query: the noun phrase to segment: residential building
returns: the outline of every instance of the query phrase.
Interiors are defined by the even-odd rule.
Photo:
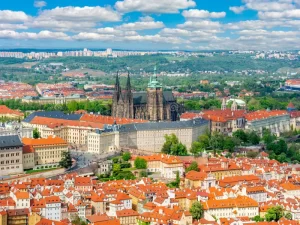
[[[0,139],[0,172],[1,176],[9,175],[14,174],[19,174],[23,173],[23,155],[22,153],[23,145],[18,135],[12,135],[10,136],[1,136]]]
[[[24,170],[29,169],[31,169],[35,167],[35,155],[33,147],[30,145],[24,145],[23,148],[23,168]]]
[[[228,218],[233,218],[245,216],[252,218],[257,215],[259,215],[259,210],[258,203],[254,200],[251,198],[244,196],[237,196],[236,198],[222,199],[218,200],[214,199],[210,199],[203,203],[204,214],[204,218],[210,220],[212,220],[213,216],[219,218],[223,217]]]
[[[215,187],[216,185],[216,179],[210,174],[208,174],[205,172],[190,171],[185,175],[184,180],[184,186],[187,188],[200,188],[207,189],[211,187]]]
[[[130,161],[134,167],[134,161],[137,157],[145,159],[147,162],[147,170],[150,172],[159,172],[161,176],[165,178],[172,179],[176,178],[176,173],[179,172],[179,175],[182,176],[184,172],[184,166],[182,161],[176,156],[167,155],[163,154],[153,154],[155,155],[143,156],[132,156],[131,160]]]
[[[35,165],[56,164],[57,164],[61,161],[63,152],[69,151],[68,150],[68,145],[66,141],[59,137],[56,137],[50,136],[46,138],[33,139],[27,138],[23,138],[22,142],[23,141],[24,145],[31,146],[25,148],[32,148],[34,152],[34,157]]]
[[[12,119],[22,119],[24,118],[24,114],[21,112],[17,110],[13,110],[4,105],[0,105],[0,117],[2,117]]]

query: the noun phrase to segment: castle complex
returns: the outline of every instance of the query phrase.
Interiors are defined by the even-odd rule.
[[[156,69],[154,69],[154,73],[149,82],[148,87],[146,92],[132,92],[131,88],[130,77],[128,73],[127,83],[125,90],[121,90],[118,74],[116,77],[115,89],[113,98],[112,115],[113,117],[128,118],[141,119],[153,121],[161,121],[166,120],[171,121],[175,121],[179,119],[179,115],[183,112],[183,107],[177,103],[173,95],[172,91],[164,91],[161,84],[158,82],[156,74]]]

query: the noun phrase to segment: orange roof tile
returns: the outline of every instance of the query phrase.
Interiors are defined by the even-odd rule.
[[[46,138],[41,138],[37,139],[29,138],[23,138],[22,141],[25,145],[29,145],[35,147],[47,145],[67,145],[67,142],[61,138],[56,136],[57,137],[49,136]]]

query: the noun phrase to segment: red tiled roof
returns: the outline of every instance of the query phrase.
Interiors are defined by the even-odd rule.
[[[56,136],[57,137],[49,136],[46,138],[41,138],[37,139],[29,138],[23,138],[22,141],[25,145],[30,145],[35,147],[47,145],[67,145],[67,142],[61,138]]]

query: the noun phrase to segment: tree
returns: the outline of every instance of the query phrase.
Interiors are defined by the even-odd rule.
[[[60,166],[65,168],[67,169],[71,167],[72,165],[72,160],[71,155],[69,151],[66,151],[62,153],[62,158],[60,162],[59,163]]]
[[[140,169],[146,169],[147,167],[147,161],[145,159],[137,157],[134,162],[135,168]]]
[[[247,138],[250,143],[254,145],[255,145],[259,144],[260,140],[260,138],[258,134],[254,131],[249,131],[251,132],[247,133],[248,138]]]
[[[224,144],[223,148],[229,150],[229,152],[233,152],[234,149],[236,145],[233,139],[234,138],[229,137],[225,137]]]
[[[285,214],[284,217],[289,220],[290,220],[294,219],[292,218],[292,214],[289,212]]]
[[[166,154],[177,155],[187,155],[187,150],[185,145],[184,145],[180,142],[175,134],[170,134],[172,135],[165,135],[165,142],[162,148],[161,152]]]
[[[202,152],[203,152],[203,148],[200,142],[196,141],[194,142],[193,142],[191,147],[190,152],[195,155],[197,155]]]
[[[259,152],[252,151],[248,151],[246,154],[247,157],[250,158],[254,159],[255,158],[258,156]]]
[[[284,216],[284,210],[282,206],[275,206],[270,208],[269,208],[265,216],[265,217],[268,222],[274,221],[278,222],[277,221]]]
[[[216,150],[222,150],[224,146],[224,137],[221,133],[217,132],[214,132],[211,136],[210,141],[210,145],[213,149],[214,151],[214,155],[216,152]]]
[[[186,168],[186,172],[193,171],[199,171],[198,165],[199,164],[195,161],[191,163],[189,167]]]
[[[262,140],[263,140],[265,144],[269,144],[276,140],[277,139],[275,135],[271,133],[272,132],[268,129],[264,129],[263,132]]]
[[[192,214],[192,218],[196,220],[198,220],[202,218],[204,213],[203,206],[201,203],[202,202],[196,201],[195,201],[192,205],[190,209],[190,213]]]
[[[263,218],[258,215],[254,217],[253,216],[252,220],[258,223],[259,222],[263,222],[264,220],[264,218]]]
[[[37,128],[34,128],[33,133],[33,138],[36,139],[40,138],[40,136],[41,138],[40,133]]]
[[[209,135],[205,134],[204,134],[200,136],[199,135],[198,142],[199,142],[202,149],[207,149],[210,145],[210,139]]]
[[[113,171],[120,171],[121,169],[121,165],[117,163],[116,163],[114,164],[113,165]]]
[[[88,223],[87,222],[82,220],[77,214],[74,220],[72,220],[72,224],[75,225],[87,225]]]
[[[131,156],[130,152],[126,152],[122,155],[122,159],[125,161],[129,161],[127,160],[131,159]]]
[[[244,130],[240,129],[236,130],[238,131],[233,132],[233,136],[241,140],[242,142],[247,143],[248,139],[247,141],[247,135]]]

